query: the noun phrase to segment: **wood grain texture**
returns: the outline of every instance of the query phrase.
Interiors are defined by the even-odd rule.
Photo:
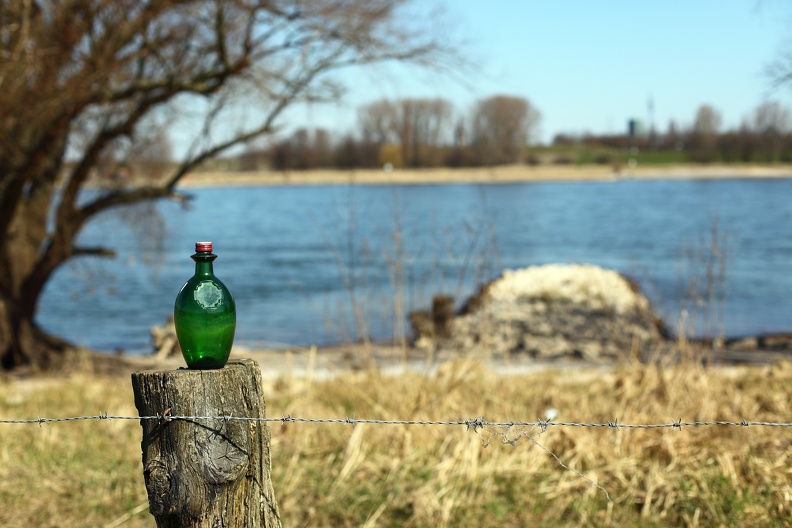
[[[237,528],[281,526],[270,475],[271,466],[269,429],[265,423],[230,420],[163,420],[140,420],[143,431],[142,449],[144,474],[151,512],[160,528],[183,527],[220,527]],[[262,418],[266,416],[260,369],[255,361],[244,359],[230,362],[224,368],[215,370],[192,370],[150,371],[133,373],[132,380],[136,406],[140,416],[148,416],[169,414],[173,416],[230,416]]]

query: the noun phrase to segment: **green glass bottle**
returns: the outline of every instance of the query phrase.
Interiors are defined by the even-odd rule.
[[[174,313],[174,321],[178,340],[187,366],[191,369],[216,369],[224,367],[228,359],[234,339],[236,320],[235,302],[228,289],[213,273],[213,262],[217,257],[212,251],[212,242],[197,242],[195,246],[196,253],[190,257],[195,261],[195,273],[180,290],[175,302]]]

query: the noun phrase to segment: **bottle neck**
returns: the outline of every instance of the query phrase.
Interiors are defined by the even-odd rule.
[[[213,275],[213,262],[218,256],[209,252],[200,252],[192,255],[191,257],[195,262],[195,275],[198,276]]]

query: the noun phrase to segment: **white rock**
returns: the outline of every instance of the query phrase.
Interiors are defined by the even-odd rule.
[[[541,265],[515,270],[506,270],[501,277],[491,284],[487,293],[489,300],[497,302],[501,301],[507,303],[525,299],[545,300],[550,302],[563,300],[579,304],[586,304],[594,308],[606,308],[621,314],[634,309],[647,309],[650,305],[644,296],[635,292],[626,279],[615,271],[585,264],[570,265],[562,264]]]

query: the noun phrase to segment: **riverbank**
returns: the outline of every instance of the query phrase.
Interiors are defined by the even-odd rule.
[[[537,166],[517,165],[472,168],[396,169],[389,171],[369,169],[353,170],[265,171],[233,172],[211,171],[200,171],[188,174],[179,184],[183,187],[274,185],[321,185],[364,184],[399,185],[467,183],[495,184],[499,183],[599,181],[685,179],[792,178],[792,165],[751,165],[732,164],[728,165],[655,165],[639,166],[618,170],[606,165],[541,165]]]
[[[408,316],[412,329],[409,340],[402,343],[362,342],[320,347],[290,347],[277,350],[256,350],[237,345],[232,352],[233,359],[245,357],[257,360],[266,378],[283,376],[316,379],[330,379],[343,372],[374,371],[390,375],[412,373],[431,374],[443,365],[461,359],[476,360],[500,375],[515,375],[551,369],[576,370],[591,368],[610,368],[632,362],[669,364],[691,360],[717,366],[740,364],[770,365],[792,359],[792,333],[707,340],[677,339],[672,336],[650,302],[637,285],[618,272],[592,265],[552,264],[505,271],[500,277],[484,286],[455,311],[452,297],[441,295],[433,297],[430,309],[412,311]],[[143,368],[174,369],[184,366],[174,326],[170,320],[166,325],[151,328],[155,357],[137,360],[159,363]]]

